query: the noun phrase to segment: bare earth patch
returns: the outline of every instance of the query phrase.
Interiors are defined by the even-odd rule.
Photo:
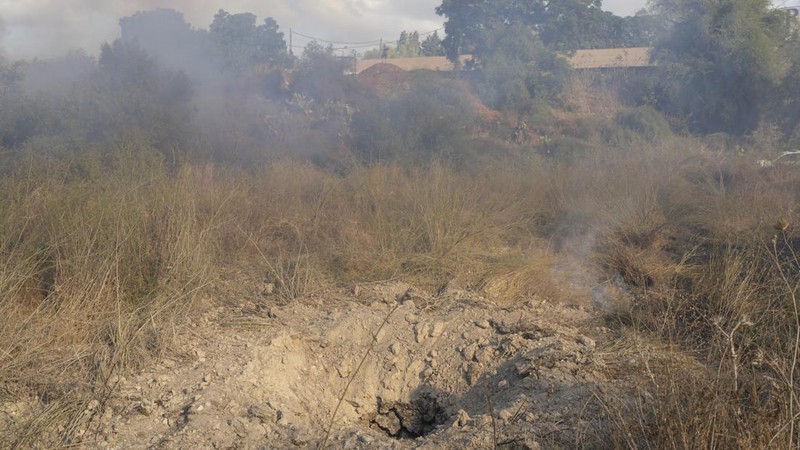
[[[316,448],[325,443],[328,448],[514,448],[526,449],[572,447],[595,439],[599,414],[592,395],[604,380],[603,362],[595,355],[595,341],[580,331],[589,323],[590,313],[579,307],[566,307],[535,299],[519,305],[498,305],[467,291],[449,290],[433,296],[399,283],[364,286],[348,293],[332,293],[281,305],[269,296],[257,294],[209,310],[180,337],[176,357],[165,358],[156,366],[133,379],[115,378],[119,390],[103,404],[89,404],[82,432],[86,448]],[[331,427],[331,416],[342,399]],[[605,330],[594,328],[593,335]]]

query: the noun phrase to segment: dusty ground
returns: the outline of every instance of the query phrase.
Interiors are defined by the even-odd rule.
[[[115,378],[118,390],[106,403],[90,402],[84,416],[93,420],[80,424],[85,448],[146,448],[169,449],[204,448],[318,448],[325,442],[325,448],[515,448],[519,449],[597,447],[603,426],[594,396],[605,380],[603,359],[596,354],[596,343],[608,331],[595,325],[591,306],[564,306],[537,299],[512,305],[498,305],[467,291],[447,290],[433,296],[400,283],[361,286],[349,291],[299,299],[286,304],[254,287],[249,294],[220,299],[181,336],[175,354],[133,379]]]

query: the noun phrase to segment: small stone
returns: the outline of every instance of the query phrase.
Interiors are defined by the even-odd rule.
[[[273,294],[275,288],[275,284],[273,283],[265,283],[263,291],[264,296],[265,295],[269,295]]]
[[[480,363],[485,363],[491,360],[494,355],[494,350],[490,347],[484,347],[475,352],[475,360]]]
[[[251,405],[248,409],[248,416],[260,419],[262,423],[265,423],[268,417],[271,416],[270,411],[262,406],[258,405]]]
[[[415,337],[416,343],[420,343],[427,337],[429,330],[428,324],[423,323],[418,323],[415,327]]]
[[[425,369],[422,374],[423,379],[427,379],[431,377],[433,375],[434,371],[435,370],[431,367],[429,367]]]
[[[408,323],[413,324],[417,324],[419,321],[419,317],[415,314],[407,314],[405,317],[405,319]]]
[[[455,422],[459,427],[463,427],[467,425],[471,419],[467,412],[462,409],[457,412],[457,418]]]
[[[278,411],[277,416],[277,422],[276,422],[278,425],[285,426],[289,425],[289,423],[287,415],[282,411]]]
[[[503,388],[507,386],[508,385],[508,381],[504,379],[499,382],[498,385],[499,388]]]
[[[445,328],[445,324],[442,322],[436,322],[430,331],[430,337],[436,338],[437,337],[441,336],[443,333]]]
[[[438,352],[436,350],[432,350],[429,352],[429,356],[432,358],[437,358],[438,356]]]
[[[400,346],[397,342],[393,343],[389,346],[389,350],[393,355],[397,356],[400,352]]]
[[[209,383],[211,379],[211,375],[210,374],[206,374],[202,377],[202,381],[206,383]]]
[[[485,319],[477,321],[476,320],[475,324],[478,328],[485,329],[491,328],[490,327],[491,325],[489,321]]]
[[[393,436],[398,435],[402,427],[400,420],[395,413],[391,411],[387,411],[376,416],[374,420],[375,424],[377,425],[388,434]]]
[[[462,354],[463,358],[467,361],[473,361],[475,356],[475,354],[478,348],[476,344],[470,344],[472,345],[467,346],[462,350]]]
[[[354,287],[353,285],[352,292],[353,296],[358,297],[360,296],[361,292],[361,286],[357,285],[355,285]]]

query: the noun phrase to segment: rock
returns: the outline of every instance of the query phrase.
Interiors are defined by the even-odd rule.
[[[270,295],[274,293],[275,288],[275,284],[273,283],[265,283],[264,285],[263,294],[266,295]]]
[[[477,351],[478,347],[476,344],[472,344],[467,346],[462,350],[462,355],[465,360],[470,362],[474,360],[476,351]]]
[[[352,289],[352,295],[356,297],[359,297],[361,293],[361,288],[359,285],[355,285]]]
[[[400,345],[396,342],[394,343],[393,343],[389,346],[389,350],[393,355],[397,356],[400,352]]]
[[[379,414],[372,421],[382,430],[388,434],[392,436],[398,435],[401,429],[401,424],[400,420],[394,412],[387,410],[385,413]]]
[[[440,336],[443,334],[445,327],[445,323],[441,322],[436,322],[430,331],[430,337],[435,338]]]
[[[289,424],[287,414],[282,411],[278,410],[276,415],[277,419],[276,423],[281,426],[288,426]]]
[[[427,337],[429,330],[428,324],[423,323],[418,323],[415,327],[415,337],[416,343],[420,343]]]
[[[455,418],[454,424],[460,427],[461,427],[467,426],[471,419],[467,412],[465,410],[461,409],[457,412],[456,416],[456,420]]]
[[[478,328],[485,329],[491,328],[490,327],[491,325],[489,321],[485,319],[477,321],[476,320],[475,324]]]
[[[488,346],[480,349],[476,351],[475,356],[475,360],[480,363],[485,363],[491,360],[494,354],[494,349]]]
[[[413,324],[417,324],[419,321],[419,317],[415,314],[407,314],[405,317],[405,319],[408,323]]]
[[[509,385],[507,380],[501,380],[498,384],[499,389],[500,388],[503,388]]]

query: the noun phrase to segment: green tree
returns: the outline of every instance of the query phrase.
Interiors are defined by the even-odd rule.
[[[425,38],[420,45],[420,51],[423,56],[445,56],[445,51],[442,45],[442,41],[436,30]]]
[[[608,47],[623,42],[623,19],[601,10],[601,0],[499,0],[488,2],[476,2],[472,0],[444,0],[436,10],[437,14],[446,17],[445,28],[447,36],[443,42],[448,58],[455,61],[459,53],[471,53],[479,57],[497,50],[491,46],[495,35],[510,27],[520,26],[525,34],[534,33],[551,49],[566,52],[582,48]]]
[[[687,118],[690,130],[703,133],[724,132],[736,135],[744,135],[756,129],[764,116],[773,93],[781,84],[789,72],[791,57],[789,50],[792,46],[786,13],[771,7],[769,0],[659,0],[653,5],[658,15],[668,26],[666,33],[658,39],[653,56],[659,67],[662,95],[657,101],[660,108],[674,115]]]
[[[159,9],[139,13],[120,19],[121,41],[131,43],[135,42],[150,55],[154,57],[161,66],[172,69],[181,70],[191,75],[193,79],[203,78],[209,76],[215,72],[212,59],[213,52],[208,31],[194,29],[185,19],[183,13],[170,9]]]
[[[137,44],[124,42],[118,39],[111,44],[103,44],[98,62],[98,71],[93,78],[87,79],[77,100],[83,105],[77,107],[88,112],[79,118],[90,140],[112,139],[116,136],[127,135],[137,136],[140,140],[161,150],[168,151],[174,147],[187,148],[192,136],[196,131],[193,126],[195,112],[191,104],[193,89],[188,77],[183,73],[164,69]],[[92,88],[96,91],[95,95],[87,94]]]
[[[274,19],[268,18],[260,25],[256,25],[256,16],[250,13],[232,14],[220,9],[209,29],[211,40],[221,54],[225,68],[235,71],[241,71],[257,64],[263,64],[275,67],[287,67],[292,63],[293,59],[288,51],[283,33],[278,31],[279,27]]]

